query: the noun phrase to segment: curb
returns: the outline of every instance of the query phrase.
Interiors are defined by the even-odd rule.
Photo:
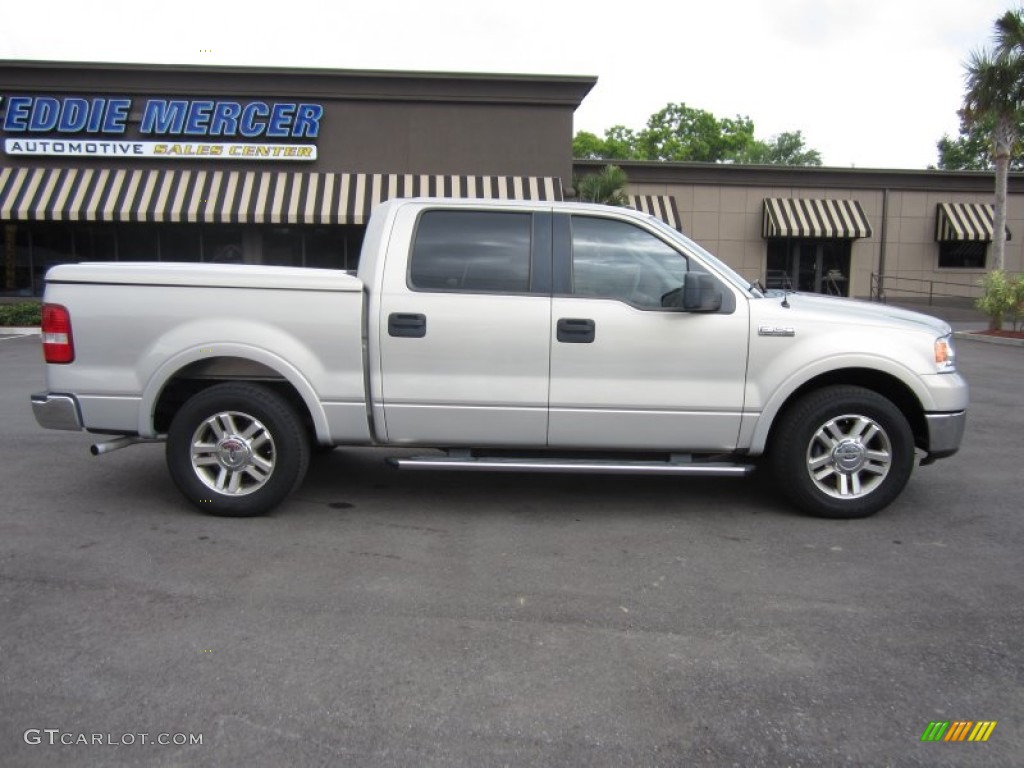
[[[1024,339],[1004,338],[984,335],[966,331],[956,331],[954,334],[956,338],[970,340],[984,343],[1008,346],[1024,347]]]
[[[0,337],[12,337],[32,335],[40,335],[42,330],[38,327],[26,327],[4,326],[0,326]]]

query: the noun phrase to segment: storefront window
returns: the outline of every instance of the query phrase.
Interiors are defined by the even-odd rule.
[[[117,235],[112,224],[85,224],[72,227],[73,243],[73,258],[78,261],[104,261],[119,259]]]
[[[3,231],[3,272],[2,293],[8,295],[30,296],[33,292],[29,233],[26,227],[16,224],[5,224]]]
[[[201,261],[203,253],[199,227],[195,225],[167,225],[160,229],[160,261],[195,262]]]
[[[243,228],[239,226],[215,226],[202,229],[203,260],[207,262],[222,264],[245,262],[243,245]]]
[[[142,224],[118,224],[116,230],[118,249],[118,258],[122,261],[158,261],[160,253],[157,228],[152,225]]]
[[[939,259],[938,264],[939,268],[981,269],[985,268],[988,247],[989,243],[980,241],[946,241],[939,243]]]
[[[37,293],[41,292],[46,271],[53,266],[74,261],[72,230],[70,226],[62,224],[52,224],[45,226],[30,229],[32,277],[32,283],[33,291]]]
[[[347,228],[339,227],[318,227],[308,229],[305,234],[305,266],[316,268],[354,269],[358,254],[349,261],[348,253]]]
[[[768,240],[765,287],[844,296],[849,295],[849,278],[851,262],[851,241],[847,239],[819,239],[773,238]]]
[[[262,244],[262,263],[267,265],[282,266],[302,266],[302,242],[301,233],[290,227],[276,227],[264,230]]]
[[[357,266],[365,228],[357,226],[248,228],[237,225],[219,225],[83,222],[68,224],[57,222],[14,223],[4,224],[0,234],[0,294],[32,296],[42,293],[45,271],[56,264],[86,261],[160,261],[228,263],[253,263],[258,258],[246,248],[246,242],[255,239],[257,249],[262,236],[262,264],[354,270]]]

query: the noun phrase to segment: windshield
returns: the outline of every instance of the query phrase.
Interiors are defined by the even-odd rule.
[[[666,234],[682,245],[689,251],[695,254],[723,277],[742,290],[757,298],[763,298],[764,294],[754,285],[745,279],[722,261],[699,245],[678,231],[659,219],[652,216],[651,220],[662,233]]]

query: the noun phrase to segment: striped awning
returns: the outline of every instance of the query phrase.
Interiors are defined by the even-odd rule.
[[[989,204],[969,203],[939,203],[937,209],[936,232],[936,242],[959,241],[974,241],[989,242],[993,239],[994,227],[994,206]],[[1008,227],[1006,233],[1007,239],[1011,238]]]
[[[0,173],[0,220],[43,221],[177,222],[237,224],[364,224],[375,206],[390,198],[425,196],[499,199],[562,200],[561,179],[550,177],[423,175],[167,170],[4,168]]]
[[[847,239],[871,237],[872,231],[866,216],[857,200],[781,198],[765,198],[764,206],[762,236],[766,238],[785,237],[808,238]]]
[[[669,195],[634,195],[629,197],[629,206],[635,209],[652,215],[678,230],[682,232],[681,220],[674,197]]]

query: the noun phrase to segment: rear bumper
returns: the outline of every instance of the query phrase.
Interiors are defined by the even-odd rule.
[[[928,462],[950,456],[956,453],[960,446],[965,429],[966,419],[966,410],[952,413],[925,414],[928,431]]]
[[[52,429],[81,431],[83,427],[79,405],[73,395],[46,393],[48,392],[32,394],[31,398],[33,413],[38,424],[45,428]]]

